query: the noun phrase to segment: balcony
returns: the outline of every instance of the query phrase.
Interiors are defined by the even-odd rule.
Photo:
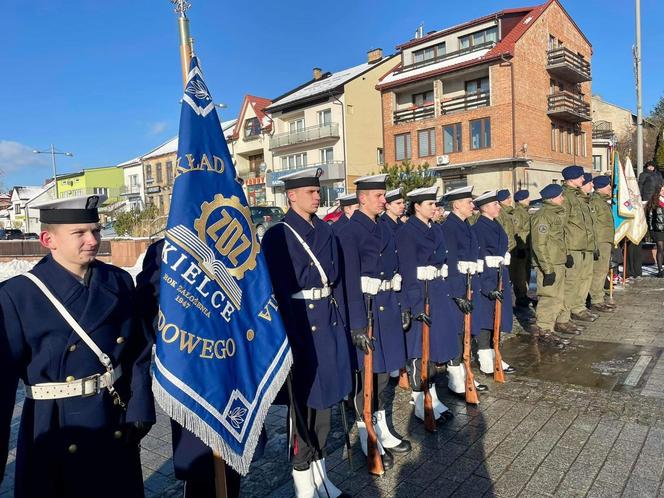
[[[272,150],[287,146],[305,143],[328,138],[337,138],[340,136],[338,123],[330,123],[326,124],[310,127],[294,132],[276,134],[271,137],[269,149]]]
[[[321,181],[336,181],[343,180],[345,176],[345,161],[331,161],[329,162],[309,165],[298,168],[281,170],[267,173],[266,178],[266,187],[280,187],[284,185],[280,178],[286,175],[299,171],[316,168],[320,168],[322,171],[320,178]]]
[[[492,41],[487,42],[461,49],[454,52],[450,52],[440,56],[417,62],[405,65],[400,69],[394,72],[397,73],[402,73],[441,62],[485,49],[489,49],[494,47],[496,43]]]
[[[549,73],[564,81],[575,83],[587,82],[591,80],[591,74],[590,63],[581,56],[573,52],[569,49],[565,47],[550,49],[547,53],[547,69]]]
[[[416,121],[434,117],[435,113],[435,106],[433,103],[413,108],[396,111],[393,114],[393,120],[394,124]]]
[[[137,184],[133,185],[126,185],[121,188],[120,193],[121,196],[130,197],[139,197],[141,193],[141,186],[140,184]]]
[[[608,140],[613,140],[615,136],[611,123],[607,121],[599,121],[592,124],[592,139],[595,140],[599,139]]]
[[[548,109],[547,114],[551,117],[573,123],[591,121],[591,117],[590,104],[584,101],[583,95],[565,91],[552,94],[548,96]]]
[[[457,112],[462,112],[478,108],[485,107],[490,105],[490,92],[478,92],[476,93],[468,94],[441,102],[441,114],[444,115],[451,114]]]

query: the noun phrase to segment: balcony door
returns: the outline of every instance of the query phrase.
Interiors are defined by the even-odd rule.
[[[289,122],[289,133],[292,133],[291,134],[303,131],[305,127],[305,122],[304,118],[300,118]]]

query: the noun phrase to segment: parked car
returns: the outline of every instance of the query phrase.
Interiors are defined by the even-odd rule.
[[[1,229],[0,234],[0,240],[21,240],[25,237],[22,231],[18,229]]]
[[[281,221],[286,213],[279,207],[267,206],[254,206],[250,208],[252,220],[254,224],[256,232],[259,238],[262,238],[267,230],[273,225]]]
[[[339,206],[338,205],[335,209],[327,213],[323,219],[323,221],[328,222],[326,223],[331,224],[337,221],[343,214],[343,209]]]
[[[24,240],[38,240],[39,238],[39,234],[33,232],[29,232],[24,234],[23,237]]]

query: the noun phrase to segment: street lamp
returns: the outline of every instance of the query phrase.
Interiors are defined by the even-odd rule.
[[[58,199],[58,190],[57,179],[56,164],[55,155],[63,155],[69,157],[73,157],[73,153],[67,152],[56,151],[53,144],[51,144],[50,149],[45,151],[33,150],[33,153],[38,154],[50,154],[52,159],[52,166],[53,176],[55,191],[55,198]]]

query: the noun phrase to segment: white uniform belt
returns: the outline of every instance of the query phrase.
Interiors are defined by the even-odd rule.
[[[459,261],[457,264],[458,271],[463,274],[469,273],[473,276],[477,271],[477,261]]]
[[[305,289],[291,295],[291,297],[295,299],[312,300],[320,300],[326,298],[330,296],[332,292],[331,287],[327,286],[326,287],[318,288]]]
[[[100,393],[102,389],[112,386],[120,377],[122,373],[121,367],[119,366],[110,371],[102,374],[96,374],[69,382],[62,382],[42,383],[31,386],[25,385],[26,397],[31,399],[42,400],[58,399],[74,397],[88,397]]]
[[[433,280],[437,278],[446,278],[448,273],[447,267],[444,263],[440,268],[433,266],[423,266],[417,267],[417,279],[423,281],[429,281]]]
[[[365,276],[361,276],[361,288],[363,293],[372,295],[376,295],[378,292],[393,291],[397,292],[401,290],[401,285],[402,279],[401,275],[397,273],[389,280],[383,280],[376,278]]]
[[[504,258],[501,256],[486,256],[485,258],[487,267],[492,268],[498,268],[504,262]]]

